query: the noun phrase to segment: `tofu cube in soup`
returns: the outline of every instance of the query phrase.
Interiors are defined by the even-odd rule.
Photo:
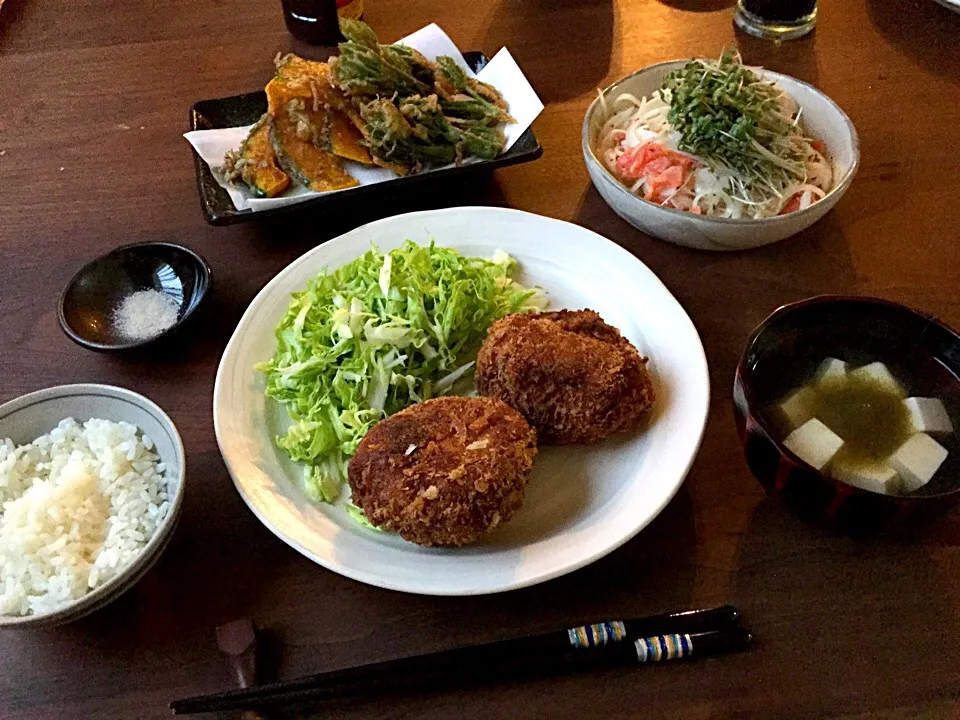
[[[815,375],[814,382],[821,385],[838,385],[846,381],[847,377],[847,363],[835,358],[826,358],[820,365]]]
[[[905,397],[906,394],[900,384],[883,363],[878,361],[864,366],[850,372],[850,378],[864,380],[875,383],[890,392],[900,397]]]
[[[953,432],[953,425],[942,402],[936,398],[911,397],[904,400],[904,404],[910,416],[911,423],[916,432],[935,434],[948,434]]]
[[[935,440],[928,435],[921,433],[912,436],[897,449],[889,459],[888,464],[900,474],[903,492],[913,492],[928,483],[947,457],[949,452]]]
[[[808,387],[803,387],[792,392],[777,406],[776,411],[784,427],[790,430],[798,427],[808,421],[812,416],[813,391]]]
[[[843,440],[818,419],[812,418],[788,435],[784,442],[785,446],[804,461],[816,469],[821,470],[827,466],[844,444]]]
[[[879,464],[848,464],[839,462],[831,470],[831,475],[839,481],[845,484],[871,492],[888,495],[900,493],[900,480],[898,472],[887,465]]]

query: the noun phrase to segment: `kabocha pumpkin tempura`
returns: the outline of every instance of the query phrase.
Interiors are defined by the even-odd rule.
[[[385,167],[401,175],[421,171],[429,166],[458,162],[470,156],[491,160],[501,152],[506,142],[501,125],[512,121],[503,98],[495,88],[468,76],[451,57],[441,56],[434,63],[414,49],[401,45],[380,45],[370,27],[359,21],[344,21],[341,26],[347,41],[340,44],[340,55],[323,64],[291,55],[276,58],[277,74],[266,87],[268,109],[239,148],[227,153],[222,170],[227,181],[244,183],[257,197],[275,197],[287,191],[293,182],[318,192],[349,188],[359,183],[344,167],[343,159]]]

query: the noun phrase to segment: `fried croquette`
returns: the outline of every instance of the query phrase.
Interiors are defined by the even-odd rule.
[[[654,401],[654,388],[644,359],[630,342],[592,310],[563,311],[509,315],[492,324],[476,360],[476,384],[481,395],[498,398],[517,410],[535,427],[539,443],[547,446],[597,442],[611,435],[635,429],[650,411]]]
[[[526,482],[536,454],[536,434],[521,414],[496,398],[445,397],[428,400],[405,409],[371,427],[361,442],[347,469],[354,501],[373,525],[396,532],[406,540],[423,545],[458,546],[470,543],[510,519],[522,504]]]

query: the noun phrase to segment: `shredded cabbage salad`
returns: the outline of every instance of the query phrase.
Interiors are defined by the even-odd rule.
[[[273,358],[255,367],[266,375],[266,394],[284,406],[293,422],[277,443],[293,460],[307,464],[303,489],[312,500],[331,502],[338,497],[350,460],[364,434],[378,421],[414,403],[454,392],[471,379],[475,355],[492,321],[510,313],[536,311],[545,306],[545,297],[540,290],[524,288],[508,277],[516,261],[499,250],[491,260],[465,256],[431,242],[426,248],[408,240],[402,247],[382,255],[375,247],[353,262],[331,272],[321,271],[302,292],[294,293],[289,308],[275,330],[277,347]]]
[[[746,219],[770,217],[806,208],[826,195],[833,185],[833,171],[822,142],[805,137],[799,105],[775,84],[758,76],[742,63],[739,55],[727,52],[718,61],[694,60],[668,76],[655,94],[640,99],[631,94],[620,94],[609,109],[602,94],[601,101],[608,117],[598,136],[598,153],[604,165],[634,193],[663,206],[715,217]]]

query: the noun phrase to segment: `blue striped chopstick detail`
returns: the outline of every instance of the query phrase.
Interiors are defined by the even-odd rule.
[[[693,651],[692,641],[689,634],[671,634],[641,638],[634,642],[638,661],[642,663],[666,660],[677,659],[691,655]]]
[[[620,621],[609,622],[571,628],[567,631],[570,644],[574,649],[600,646],[621,641],[626,635],[625,624]]]

